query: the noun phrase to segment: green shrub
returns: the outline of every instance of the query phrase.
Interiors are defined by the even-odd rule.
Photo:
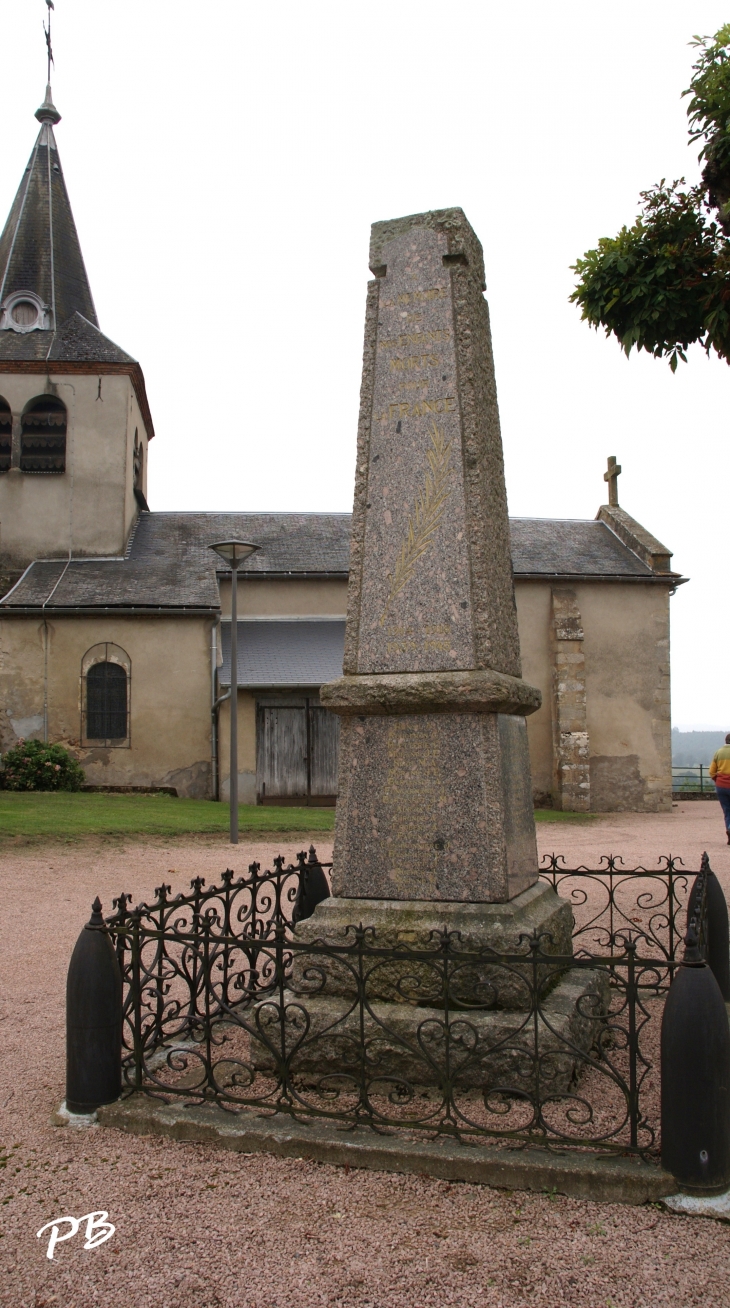
[[[78,791],[85,782],[85,775],[81,767],[63,746],[48,744],[35,740],[22,740],[4,754],[0,771],[0,787],[14,791]]]

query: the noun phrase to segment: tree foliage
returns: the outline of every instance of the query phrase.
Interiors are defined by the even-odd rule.
[[[688,112],[691,141],[703,140],[700,160],[706,160],[701,183],[688,188],[682,178],[670,185],[664,182],[641,194],[641,211],[631,228],[624,227],[615,238],[604,238],[572,267],[580,279],[570,299],[581,306],[583,319],[617,337],[628,356],[633,347],[659,357],[667,356],[673,371],[679,359],[686,360],[686,347],[696,342],[730,362],[730,74],[730,23],[712,37],[696,37],[692,44],[700,50],[690,87],[682,94],[690,97]]]
[[[700,160],[708,157],[711,150],[716,150],[726,158],[730,158],[730,23],[725,25],[712,37],[695,37],[691,45],[701,51],[694,68],[694,74],[689,88],[681,94],[691,97],[688,109],[691,141],[703,140],[704,144],[699,156]]]

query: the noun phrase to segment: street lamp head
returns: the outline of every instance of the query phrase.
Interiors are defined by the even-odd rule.
[[[261,548],[258,545],[236,539],[214,543],[209,546],[225,562],[232,568],[236,568],[248,557]]]

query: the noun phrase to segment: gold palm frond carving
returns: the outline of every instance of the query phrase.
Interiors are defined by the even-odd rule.
[[[394,599],[412,578],[419,559],[429,550],[442,519],[446,502],[451,492],[448,482],[450,469],[451,442],[445,442],[443,430],[432,422],[431,447],[426,454],[427,464],[424,488],[417,498],[414,509],[408,518],[407,534],[402,544],[394,571],[389,575],[390,589],[380,620],[382,626]]]

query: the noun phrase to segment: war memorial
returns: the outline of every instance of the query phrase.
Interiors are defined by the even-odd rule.
[[[718,1203],[730,1184],[730,963],[726,904],[707,857],[691,872],[669,856],[647,870],[608,856],[595,867],[568,868],[558,854],[538,865],[525,719],[540,706],[540,693],[522,678],[500,433],[481,245],[460,208],[375,223],[372,232],[343,675],[322,688],[321,701],[342,722],[333,864],[321,863],[313,847],[290,866],[281,858],[210,887],[198,876],[187,894],[173,895],[166,884],[136,908],[123,893],[105,918],[98,900],[68,970],[68,1093],[58,1123],[100,1120],[106,1126],[275,1154],[635,1203],[691,1197]],[[567,663],[563,725],[571,733]]]
[[[540,692],[522,680],[512,579],[503,462],[481,245],[461,210],[455,208],[374,225],[369,262],[375,277],[368,292],[344,676],[322,689],[322,702],[342,717],[340,775],[331,896],[297,930],[302,939],[344,943],[351,923],[367,924],[382,945],[427,947],[440,932],[454,933],[466,949],[518,953],[522,936],[535,931],[555,954],[570,953],[571,908],[539,879],[525,715],[540,707]],[[453,988],[458,1001],[490,1010],[471,1017],[483,1040],[506,1008],[519,1010],[523,985],[483,963],[461,968]],[[305,958],[294,968],[294,988],[307,995],[309,1016],[330,1033],[326,1066],[333,1070],[352,987],[347,971],[332,960],[326,983],[307,986]],[[377,1018],[415,1038],[424,1020],[422,993],[417,1005],[402,1002],[414,987],[410,961],[381,968],[370,988],[371,998],[391,1004]],[[430,1062],[409,1059],[409,1079],[434,1079]],[[387,1071],[394,1076],[405,1055],[396,1044],[388,1049]],[[484,1080],[484,1066],[478,1057],[470,1081]],[[322,1063],[324,1034],[311,1054]]]
[[[0,1308],[526,1308],[526,1304],[725,1308],[730,1252],[730,839],[705,797],[676,793],[670,752],[670,598],[688,579],[672,568],[670,552],[620,506],[614,454],[596,517],[507,517],[538,476],[557,507],[585,452],[590,464],[602,424],[629,473],[648,440],[684,440],[679,412],[640,419],[646,386],[624,422],[626,388],[597,402],[604,365],[552,347],[561,338],[544,277],[590,208],[591,161],[548,146],[543,160],[560,236],[549,226],[530,260],[535,225],[495,204],[524,141],[512,80],[541,130],[560,108],[559,138],[576,145],[564,98],[581,90],[565,32],[548,19],[517,41],[494,15],[473,14],[465,43],[449,62],[425,13],[179,14],[156,31],[146,12],[109,24],[95,177],[103,255],[114,260],[139,223],[148,254],[160,240],[174,280],[141,261],[129,278],[133,315],[159,346],[181,349],[160,433],[181,471],[202,494],[225,454],[231,512],[147,503],[150,442],[155,436],[138,360],[101,332],[56,141],[59,117],[50,88],[54,0],[37,0],[46,11],[47,97],[36,113],[40,129],[0,238]],[[422,159],[470,179],[469,217],[489,186],[489,248],[458,206],[409,214],[372,224],[352,512],[310,512],[307,476],[320,486],[352,448],[329,446],[327,423],[354,397],[359,343],[346,335],[358,194],[391,194],[392,164],[403,209],[424,207]],[[658,355],[672,347],[653,256],[651,193],[635,226],[573,267],[581,280],[572,297],[591,324]],[[729,223],[714,125],[701,190],[662,186],[659,230],[680,200],[683,228],[701,204],[718,216],[700,274],[728,282]],[[634,65],[660,114],[662,79],[650,82],[656,39],[619,15],[600,27],[607,76]],[[459,135],[440,151],[438,108],[417,141],[410,124],[418,84],[457,108]],[[87,99],[101,52],[81,5],[69,116]],[[689,122],[707,69],[730,89],[730,25],[701,45]],[[135,113],[146,139],[160,133],[141,209],[123,136],[134,139]],[[10,101],[30,95],[20,65],[21,20],[5,22]],[[655,459],[647,504],[670,523],[679,505]],[[264,454],[276,489],[271,511],[238,510],[256,492],[256,460]],[[601,97],[581,101],[580,131],[602,132]],[[182,133],[155,119],[185,87]],[[237,205],[267,194],[269,247],[262,247],[259,210]],[[504,308],[493,261],[519,317],[501,339]],[[222,279],[206,294],[206,268],[227,252]],[[560,393],[557,437],[545,440],[552,393]],[[707,283],[681,286],[708,314]],[[228,62],[234,113],[221,122]],[[704,339],[726,361],[727,332]]]

